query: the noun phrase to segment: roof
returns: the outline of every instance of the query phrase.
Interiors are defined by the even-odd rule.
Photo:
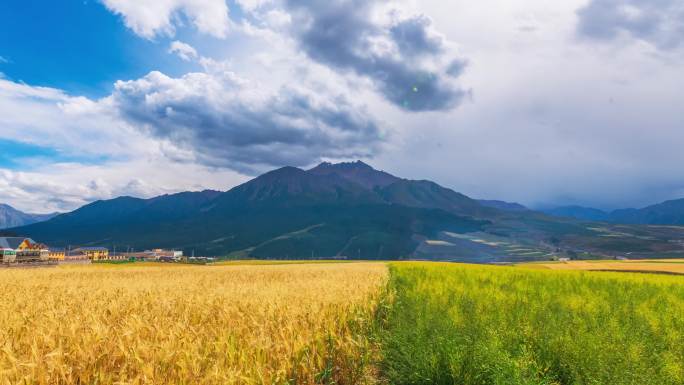
[[[21,244],[26,240],[27,240],[31,243],[35,243],[32,239],[23,237],[0,237],[0,248],[11,249],[15,250],[18,249]]]
[[[108,249],[104,247],[82,247],[74,250],[75,251],[108,251]]]

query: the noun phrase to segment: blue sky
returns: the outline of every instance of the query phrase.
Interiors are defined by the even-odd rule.
[[[644,205],[684,196],[684,180],[678,167],[684,162],[681,106],[676,101],[684,99],[684,11],[679,0],[569,0],[564,2],[492,0],[488,2],[429,0],[7,0],[0,3],[0,202],[37,213],[70,210],[90,201],[124,195],[146,196],[207,188],[225,190],[263,171],[286,165],[307,167],[321,161],[362,160],[400,176],[433,180],[473,197],[517,201],[535,208],[575,203],[607,209]]]
[[[92,155],[73,153],[60,150],[52,147],[40,146],[18,141],[4,139],[0,139],[0,168],[12,170],[32,169],[40,166],[49,165],[54,163],[101,164],[107,162],[107,157],[103,156]]]
[[[36,0],[4,1],[0,3],[0,55],[9,62],[0,64],[0,69],[8,78],[34,85],[59,88],[74,94],[100,97],[110,93],[116,80],[143,77],[152,67],[171,74],[178,74],[189,70],[191,66],[166,53],[167,47],[160,41],[152,41],[138,37],[122,23],[120,17],[110,12],[100,2],[91,0],[65,0],[57,1]]]

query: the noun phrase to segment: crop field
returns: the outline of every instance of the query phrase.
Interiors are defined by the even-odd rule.
[[[532,268],[415,262],[351,263],[255,262],[241,261],[226,265],[191,266],[149,263],[118,265],[66,266],[47,269],[0,269],[3,292],[0,307],[0,384],[147,384],[390,385],[450,384],[473,385],[680,385],[684,383],[684,277],[666,275],[554,270],[535,263]],[[684,261],[650,261],[654,264],[680,264]]]
[[[0,270],[2,297],[0,301],[0,384],[331,384],[363,384],[371,380],[373,347],[366,337],[387,275],[387,267],[381,263],[265,266],[240,266],[100,265],[46,269]]]
[[[671,260],[631,260],[619,261],[617,260],[577,261],[541,263],[520,264],[519,267],[538,269],[563,270],[607,271],[620,272],[631,272],[654,273],[684,275],[684,260],[677,259]]]
[[[681,277],[644,274],[609,273],[520,269],[516,267],[500,267],[441,264],[398,263],[391,265],[391,285],[394,289],[394,305],[385,316],[382,341],[383,371],[390,384],[489,384],[514,385],[519,384],[672,385],[684,383],[684,281]]]

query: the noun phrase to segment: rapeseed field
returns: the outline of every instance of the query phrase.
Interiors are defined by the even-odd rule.
[[[395,301],[383,321],[383,372],[390,384],[421,384],[506,385],[527,384],[598,385],[680,385],[684,383],[684,280],[680,277],[645,274],[535,270],[504,267],[414,263],[396,263],[391,265],[391,285]]]

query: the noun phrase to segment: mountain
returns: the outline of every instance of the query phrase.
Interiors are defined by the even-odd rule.
[[[598,209],[591,208],[572,205],[574,206],[565,206],[543,210],[541,211],[549,215],[561,217],[573,218],[581,220],[596,221],[604,221],[609,220],[609,213]]]
[[[33,237],[51,245],[102,245],[136,249],[160,247],[179,248],[197,255],[234,255],[264,258],[348,257],[353,258],[392,258],[411,255],[422,239],[434,236],[441,231],[459,233],[482,230],[488,222],[467,215],[484,209],[477,203],[462,195],[427,181],[408,181],[377,170],[361,162],[335,164],[324,164],[308,171],[292,167],[286,167],[272,171],[225,192],[208,191],[183,193],[147,199],[125,197],[95,202],[46,222],[12,229],[16,233]]]
[[[291,259],[322,258],[380,259],[414,258],[476,262],[545,260],[562,255],[574,258],[609,258],[622,255],[649,257],[682,257],[684,253],[684,228],[600,223],[550,215],[503,202],[479,201],[430,181],[402,179],[361,162],[335,164],[323,163],[309,170],[287,167],[271,171],[224,192],[214,191],[186,192],[145,199],[126,197],[94,202],[69,213],[62,214],[44,222],[8,229],[8,233],[29,237],[52,246],[103,246],[122,249],[174,248],[198,255],[244,258],[268,258]],[[640,214],[622,213],[636,222]],[[675,203],[666,208],[652,212],[674,210]]]
[[[544,213],[555,216],[572,218],[591,221],[600,221],[623,224],[664,225],[684,225],[684,199],[672,200],[639,209],[630,208],[628,209],[620,209],[609,212],[596,209],[578,206],[565,206],[547,210],[543,210]]]
[[[663,225],[684,225],[684,199],[672,200],[650,206],[640,209],[624,209],[616,210],[610,213],[608,220],[617,223],[640,224]]]
[[[0,229],[3,229],[31,224],[48,220],[57,215],[57,213],[49,214],[32,214],[21,212],[6,204],[0,204]]]
[[[47,221],[13,229],[13,233],[34,237],[52,246],[109,244],[116,239],[126,244],[123,240],[130,239],[139,239],[147,234],[155,232],[155,228],[163,224],[182,220],[196,215],[199,209],[222,193],[215,191],[208,190],[200,192],[186,192],[147,199],[143,199],[131,197],[121,197],[109,200],[100,200],[84,206],[72,212],[59,215]]]
[[[505,211],[523,211],[528,210],[528,208],[518,203],[501,201],[499,200],[483,200],[481,199],[476,201],[483,206]]]

